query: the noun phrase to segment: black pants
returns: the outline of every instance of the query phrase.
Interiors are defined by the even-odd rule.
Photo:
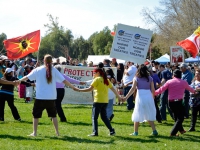
[[[171,131],[171,135],[176,135],[178,131],[180,131],[178,132],[184,131],[182,124],[184,120],[184,107],[182,103],[182,100],[180,101],[169,102],[169,106],[174,116],[175,123]]]
[[[14,104],[14,95],[7,94],[1,93],[0,93],[0,120],[3,121],[4,121],[4,113],[5,105],[5,101],[7,101],[8,105],[10,108],[13,116],[15,120],[21,119],[20,118],[20,117],[17,109]]]
[[[64,121],[62,122],[66,121],[67,121],[67,120],[64,113],[62,108],[62,104],[61,104],[64,97],[65,91],[65,89],[63,88],[57,88],[57,92],[56,107],[57,111],[59,118],[60,116],[60,121]]]
[[[113,130],[109,120],[108,120],[106,111],[107,105],[107,103],[93,103],[92,113],[92,117],[93,133],[97,135],[98,135],[98,118],[100,113],[101,117],[101,118],[104,123],[110,131],[111,132]]]
[[[190,96],[189,91],[185,91],[184,100],[184,110],[185,108],[184,116],[187,118],[189,118],[189,102]]]
[[[191,107],[192,114],[191,117],[191,128],[194,128],[195,130],[195,126],[197,118],[198,111],[200,111],[200,105],[196,107]]]

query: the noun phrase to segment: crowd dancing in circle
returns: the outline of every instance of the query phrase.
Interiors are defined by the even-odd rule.
[[[151,127],[152,131],[151,135],[155,136],[159,135],[154,122],[162,123],[163,121],[167,121],[166,110],[167,109],[171,117],[175,121],[169,136],[179,136],[178,132],[183,135],[186,131],[182,124],[184,120],[189,118],[191,109],[191,123],[189,131],[194,133],[197,120],[200,110],[200,70],[198,64],[190,65],[183,63],[179,65],[177,63],[172,66],[169,64],[163,65],[153,61],[149,66],[143,65],[134,65],[135,62],[127,61],[125,65],[119,63],[119,65],[114,57],[110,63],[107,59],[95,66],[95,68],[92,62],[88,62],[88,67],[94,67],[93,75],[93,79],[89,87],[82,89],[75,87],[72,83],[84,85],[86,82],[73,79],[64,74],[61,74],[61,65],[59,61],[54,64],[52,56],[48,54],[44,56],[44,65],[40,65],[38,61],[35,65],[33,60],[29,58],[25,60],[20,60],[18,65],[0,56],[0,82],[1,86],[0,95],[0,121],[5,121],[4,114],[5,102],[7,101],[9,107],[15,120],[21,121],[21,118],[17,109],[14,103],[14,86],[19,86],[19,96],[25,98],[25,102],[28,103],[33,99],[34,88],[36,92],[34,104],[32,112],[33,118],[33,132],[28,136],[37,136],[37,131],[39,120],[42,116],[43,110],[46,110],[48,115],[51,119],[54,126],[56,135],[60,135],[58,127],[57,113],[61,122],[67,122],[67,119],[62,108],[61,103],[64,97],[65,90],[64,86],[66,85],[75,91],[80,92],[86,92],[93,91],[94,95],[93,96],[94,99],[92,107],[92,133],[87,136],[98,136],[98,119],[99,115],[109,131],[109,135],[112,136],[116,134],[115,130],[111,124],[112,119],[114,119],[113,100],[115,96],[118,98],[118,106],[126,102],[127,111],[133,110],[132,117],[131,117],[134,124],[134,132],[129,135],[134,136],[139,136],[139,126],[140,122],[147,121]],[[111,67],[117,67],[117,77],[116,79]],[[26,93],[20,96],[22,92]],[[24,87],[26,90],[22,91]]]

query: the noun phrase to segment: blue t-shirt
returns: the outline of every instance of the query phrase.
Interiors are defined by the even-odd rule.
[[[171,79],[172,79],[172,74],[169,70],[165,70],[161,72],[162,78],[163,80],[164,78],[166,82],[167,81]]]
[[[188,70],[187,70],[183,73],[182,74],[182,78],[180,79],[187,81],[189,85],[191,84],[193,77],[192,78],[192,73]]]

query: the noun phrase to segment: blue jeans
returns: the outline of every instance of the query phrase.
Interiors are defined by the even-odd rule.
[[[115,99],[109,99],[108,104],[106,109],[107,113],[107,116],[109,120],[110,118],[113,113],[113,100]]]
[[[162,120],[167,120],[166,113],[166,106],[167,108],[169,113],[172,118],[173,118],[173,115],[169,107],[168,102],[168,90],[165,91],[165,92],[161,94],[160,99],[160,111]]]
[[[128,110],[132,110],[134,108],[135,104],[133,102],[133,93],[127,100],[127,108]],[[129,87],[124,88],[124,96],[126,96],[130,90],[132,86],[127,86]]]

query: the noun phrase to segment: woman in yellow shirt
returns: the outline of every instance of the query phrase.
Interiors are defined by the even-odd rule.
[[[115,131],[112,127],[109,120],[108,121],[106,110],[108,102],[108,92],[109,88],[113,91],[118,98],[119,99],[121,99],[117,92],[113,87],[112,83],[107,79],[107,76],[104,69],[102,64],[99,64],[99,67],[97,68],[93,71],[93,77],[94,79],[89,88],[82,89],[74,88],[75,91],[84,92],[94,91],[94,101],[92,111],[92,119],[93,133],[87,136],[98,136],[98,118],[100,113],[101,117],[102,120],[109,130],[111,136],[115,135]]]

